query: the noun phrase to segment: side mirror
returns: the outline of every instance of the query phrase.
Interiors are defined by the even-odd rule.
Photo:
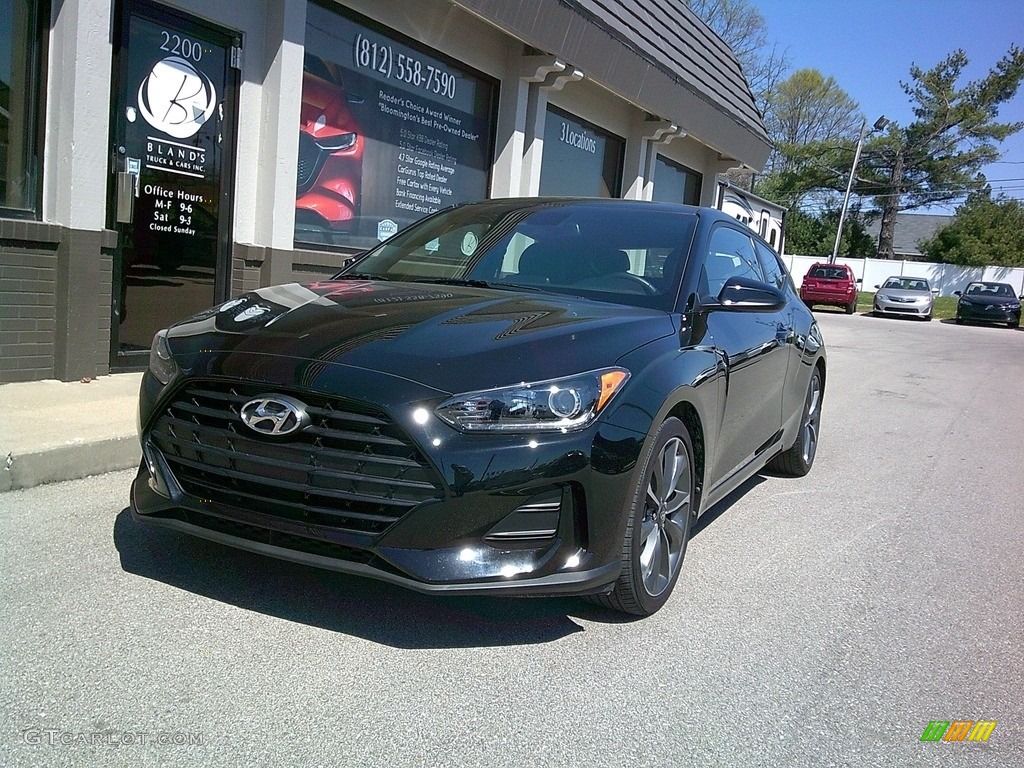
[[[857,283],[863,283],[862,278],[856,278],[855,281]]]
[[[785,294],[774,286],[760,281],[738,276],[727,279],[718,296],[718,301],[723,309],[738,311],[776,311],[785,306],[786,300]]]
[[[932,294],[937,295],[938,295],[940,291],[939,290],[938,288],[932,288],[931,291]]]
[[[957,290],[953,292],[953,295],[957,296],[961,296],[963,291]]]
[[[874,285],[875,289],[880,289],[881,287],[881,285],[879,284]]]

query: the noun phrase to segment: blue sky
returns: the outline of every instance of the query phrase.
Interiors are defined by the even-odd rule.
[[[750,0],[766,19],[769,38],[787,52],[792,69],[814,68],[835,78],[839,85],[858,102],[870,125],[880,114],[905,125],[913,120],[910,103],[899,82],[908,80],[912,63],[928,70],[957,48],[963,49],[970,61],[965,80],[981,79],[1012,45],[1024,46],[1024,0],[790,0]],[[1003,143],[1003,161],[984,169],[995,191],[1024,200],[1024,131]],[[1013,100],[1005,104],[998,115],[1001,122],[1024,121],[1024,87]]]

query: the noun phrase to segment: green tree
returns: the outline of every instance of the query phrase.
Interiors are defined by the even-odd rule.
[[[878,256],[892,259],[892,245],[897,213],[923,206],[955,200],[986,184],[980,168],[1000,158],[998,143],[1024,128],[1024,122],[997,122],[999,107],[1015,96],[1024,74],[1024,50],[1012,44],[1010,50],[984,78],[960,86],[963,71],[969,62],[963,50],[955,51],[930,70],[924,71],[915,65],[910,69],[911,83],[901,83],[912,104],[916,120],[905,127],[891,122],[885,135],[867,143],[858,171],[857,194],[873,196],[882,213]]]
[[[1017,200],[1002,198],[993,200],[987,190],[972,195],[957,209],[955,219],[948,225],[938,230],[932,238],[920,242],[919,247],[932,261],[969,266],[983,266],[992,265],[1008,267],[1024,267],[1024,204]]]
[[[785,248],[787,253],[819,257],[824,260],[832,254],[839,216],[839,208],[824,209],[820,214],[814,214],[798,209],[791,210],[787,215]],[[859,207],[855,206],[850,210],[844,224],[840,250],[844,254],[854,258],[870,257],[874,252],[874,239],[867,232],[860,215]]]
[[[800,69],[779,83],[771,95],[769,108],[766,117],[766,126],[776,145],[776,150],[769,162],[767,173],[790,173],[809,167],[820,166],[821,155],[828,152],[831,146],[857,136],[861,120],[858,104],[841,88],[833,77],[824,75],[816,69]]]

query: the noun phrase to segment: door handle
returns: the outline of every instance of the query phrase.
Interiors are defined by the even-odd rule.
[[[116,222],[129,224],[133,222],[134,215],[136,178],[134,174],[126,172],[118,172],[117,177],[116,204]]]

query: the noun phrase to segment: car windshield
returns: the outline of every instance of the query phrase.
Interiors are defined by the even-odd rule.
[[[888,289],[930,292],[930,285],[926,280],[918,278],[894,277],[890,277],[882,287]]]
[[[814,267],[809,276],[818,279],[832,279],[845,280],[849,279],[849,274],[844,267]]]
[[[651,204],[620,205],[596,201],[583,202],[550,200],[527,204],[511,201],[494,201],[451,208],[427,218],[387,240],[336,276],[398,281],[478,285],[488,287],[539,290],[669,311],[674,307],[682,271],[695,229],[696,212]]]
[[[1015,295],[1012,288],[1009,284],[997,283],[974,283],[968,286],[966,295],[977,296],[1004,297],[1011,298]]]

